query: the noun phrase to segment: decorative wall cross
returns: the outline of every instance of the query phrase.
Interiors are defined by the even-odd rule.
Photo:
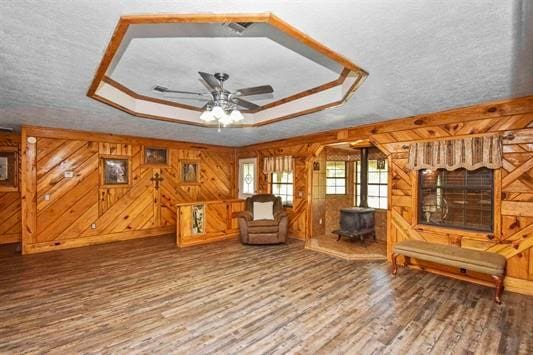
[[[155,176],[150,179],[153,182],[155,182],[155,189],[159,189],[159,183],[164,180],[160,175],[159,173],[155,173]]]

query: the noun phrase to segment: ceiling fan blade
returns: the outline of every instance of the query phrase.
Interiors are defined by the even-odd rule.
[[[220,89],[220,82],[216,79],[214,75],[208,73],[202,72],[198,72],[199,74],[202,78],[212,89],[213,90]]]
[[[157,85],[151,89],[156,92],[163,93],[171,93],[186,94],[202,96],[211,95],[208,93],[193,92],[187,91],[177,90],[169,89],[165,87]]]
[[[191,102],[198,102],[202,104],[211,99],[206,97],[194,96],[190,96],[170,95],[165,95],[164,98],[169,101],[182,102],[180,101]]]
[[[263,94],[269,93],[273,93],[273,88],[269,85],[265,85],[261,86],[253,87],[238,89],[235,93],[235,95],[242,96],[247,96]]]
[[[231,100],[236,104],[247,109],[251,109],[252,110],[260,108],[260,106],[246,100],[236,97],[232,97]]]

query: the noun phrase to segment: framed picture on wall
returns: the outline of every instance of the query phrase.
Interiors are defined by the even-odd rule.
[[[117,187],[124,187],[130,185],[131,177],[130,161],[128,157],[114,156],[106,156],[101,158],[101,185],[106,188]]]
[[[13,191],[18,191],[18,152],[16,147],[0,147],[0,191],[6,192]]]
[[[169,151],[167,148],[157,147],[143,147],[143,166],[162,167],[168,167],[170,163],[169,162]]]
[[[192,208],[192,233],[193,235],[197,235],[204,234],[204,228],[205,220],[204,222],[205,214],[205,205],[201,204],[202,205],[193,205]]]
[[[199,184],[200,180],[200,166],[198,161],[180,161],[180,182],[183,184]]]

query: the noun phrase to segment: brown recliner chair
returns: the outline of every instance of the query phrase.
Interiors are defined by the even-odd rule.
[[[288,224],[287,215],[283,209],[281,198],[270,194],[259,194],[246,199],[245,204],[245,211],[239,213],[238,219],[240,231],[240,236],[242,244],[270,244],[287,243]],[[273,201],[273,210],[274,220],[253,220],[253,206],[254,202],[268,202]]]

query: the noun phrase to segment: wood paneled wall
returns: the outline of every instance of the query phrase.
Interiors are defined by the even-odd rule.
[[[204,205],[204,212],[205,228],[202,234],[193,235],[192,231],[193,207],[195,204],[188,203],[184,204],[178,204],[178,217],[176,235],[176,244],[180,247],[184,247],[215,242],[216,241],[231,239],[239,235],[238,213],[244,210],[244,200],[237,199],[231,200],[207,201],[198,203]]]
[[[496,101],[463,108],[393,120],[382,123],[367,125],[249,146],[240,149],[239,155],[261,156],[266,155],[297,155],[301,161],[315,158],[326,144],[368,139],[388,156],[390,169],[388,224],[387,231],[389,255],[393,245],[399,240],[413,238],[439,243],[454,244],[462,247],[489,250],[505,255],[508,260],[508,276],[506,280],[507,289],[533,295],[533,196],[533,96]],[[424,227],[416,225],[415,213],[416,203],[416,175],[406,169],[407,153],[403,146],[409,142],[482,134],[487,132],[514,133],[514,139],[504,139],[504,167],[496,172],[495,197],[495,232],[493,237],[482,233]],[[426,269],[460,278],[468,278],[484,283],[484,276],[475,274],[463,275],[452,269],[426,264]],[[301,185],[297,188],[306,192],[311,185],[312,166],[309,171],[297,171],[295,179]],[[305,237],[311,236],[313,223],[309,223],[312,214],[310,209],[304,209],[302,213],[291,217],[303,221],[308,221]]]
[[[236,158],[258,157],[259,192],[270,191],[269,177],[261,173],[263,156],[290,155],[295,156],[294,207],[288,210],[291,236],[304,239],[312,235],[312,163],[327,144],[368,139],[388,156],[390,168],[390,199],[388,215],[388,238],[389,250],[396,241],[407,238],[423,239],[435,242],[456,244],[462,247],[491,250],[505,255],[509,262],[507,288],[533,293],[533,146],[533,96],[505,100],[374,124],[310,135],[234,149],[185,143],[31,127],[23,129],[21,140],[21,182],[22,238],[25,252],[47,250],[171,232],[175,228],[175,203],[202,200],[230,199],[236,197]],[[402,146],[409,142],[481,134],[486,132],[514,133],[514,139],[504,141],[504,167],[496,172],[496,214],[494,236],[463,231],[440,230],[416,225],[416,188],[416,175],[405,169],[406,153]],[[131,160],[133,184],[125,189],[104,189],[99,182],[99,158],[107,154],[128,156]],[[141,148],[144,144],[171,148],[171,166],[163,169],[141,167]],[[179,159],[197,160],[201,162],[202,183],[198,185],[179,185]],[[17,204],[15,197],[2,197],[3,206],[10,206],[15,221]],[[156,171],[163,175],[161,190],[155,191],[150,179]],[[65,168],[76,171],[75,177],[70,179],[60,178]],[[17,235],[18,227],[13,223],[8,235]],[[437,272],[455,272],[430,265]],[[36,143],[28,143],[27,137],[37,137]],[[92,223],[96,223],[96,229],[89,228]],[[482,280],[481,275],[469,275]]]
[[[263,158],[269,156],[280,156],[289,155],[295,157],[294,175],[294,187],[293,208],[286,208],[289,224],[289,236],[298,239],[305,239],[312,227],[309,225],[311,213],[311,197],[312,165],[313,161],[323,148],[320,143],[303,144],[293,145],[287,147],[264,148],[256,149],[252,147],[239,150],[237,154],[239,158],[258,157],[258,193],[267,193],[271,191],[270,182],[270,177],[263,173]]]
[[[13,243],[19,242],[21,239],[21,206],[20,191],[7,191],[0,186],[0,244]],[[0,149],[5,148],[20,150],[20,137],[15,134],[0,133]]]
[[[533,295],[533,205],[533,112],[496,117],[476,119],[465,122],[448,123],[416,129],[410,129],[371,136],[371,140],[389,155],[392,173],[390,191],[390,204],[388,232],[389,236],[388,251],[390,256],[392,246],[398,241],[406,239],[416,239],[445,244],[450,244],[468,248],[492,251],[503,255],[508,259],[507,272],[509,288],[528,288]],[[417,197],[418,175],[406,168],[407,158],[406,145],[413,142],[501,131],[504,137],[503,168],[494,172],[494,233],[486,233],[428,226],[418,224]],[[463,277],[459,271],[452,268],[445,268],[429,263],[421,263],[421,267],[429,268]],[[482,280],[487,279],[482,275],[467,272],[467,276]]]
[[[177,203],[232,198],[234,194],[234,170],[235,154],[234,149],[118,136],[27,127],[22,130],[23,162],[22,170],[24,218],[23,252],[28,253],[65,248],[119,240],[157,235],[175,232],[176,218],[176,207]],[[102,173],[101,159],[108,156],[130,159],[131,183],[127,186],[109,188],[102,185],[101,178]],[[143,165],[143,149],[144,145],[168,148],[170,160],[169,166],[156,168]],[[197,161],[200,167],[200,184],[181,184],[180,179],[180,160]],[[163,179],[158,190],[152,180],[157,172]],[[73,171],[74,175],[71,179],[63,176],[66,171]]]

